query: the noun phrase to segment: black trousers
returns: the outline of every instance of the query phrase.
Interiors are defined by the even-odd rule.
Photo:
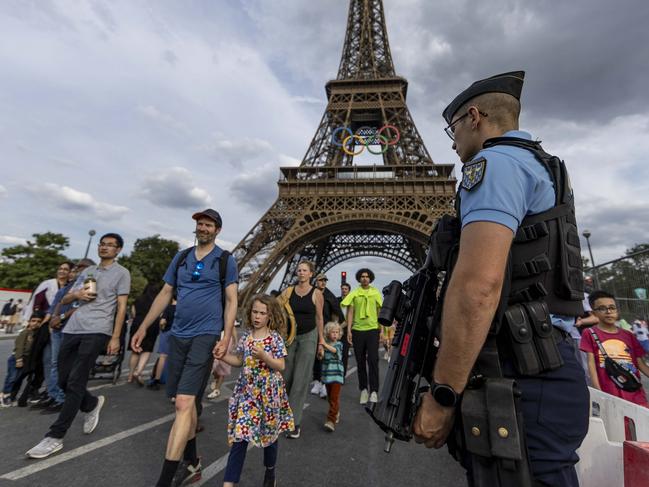
[[[89,412],[93,410],[97,404],[97,398],[87,391],[87,385],[90,373],[99,355],[105,352],[110,337],[103,334],[69,334],[64,332],[58,359],[59,386],[65,393],[65,400],[61,411],[56,421],[52,425],[46,436],[59,439],[63,438],[71,425],[78,411]]]
[[[368,389],[368,375],[369,377],[369,392],[378,392],[379,388],[379,361],[378,357],[379,337],[379,329],[363,331],[352,330],[352,339],[358,371],[359,390]]]
[[[348,366],[349,354],[349,350],[351,346],[347,340],[347,328],[345,327],[342,332],[341,337],[341,341],[343,345],[343,355],[342,359],[344,371],[344,376],[346,377]]]

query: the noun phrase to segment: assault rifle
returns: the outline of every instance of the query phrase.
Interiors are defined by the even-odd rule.
[[[429,390],[438,345],[438,327],[440,320],[438,306],[439,270],[435,267],[430,250],[426,262],[422,268],[402,283],[395,280],[383,289],[384,301],[377,320],[384,326],[396,326],[392,353],[380,398],[378,402],[366,409],[377,424],[385,433],[385,442],[384,451],[389,453],[395,439],[408,441],[413,437],[412,429],[415,416],[421,401],[421,395]]]

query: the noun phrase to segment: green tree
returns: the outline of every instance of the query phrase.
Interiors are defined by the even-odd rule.
[[[120,257],[119,262],[133,273],[136,271],[148,282],[158,282],[162,281],[163,276],[173,257],[179,250],[179,244],[175,241],[162,238],[158,235],[136,240],[132,251],[130,255]]]
[[[62,253],[69,245],[69,238],[59,233],[48,232],[33,234],[33,241],[29,241],[24,245],[18,245],[6,248],[1,251],[4,262],[0,263],[0,287],[20,289],[33,289],[43,280],[54,277],[58,266],[68,258]]]

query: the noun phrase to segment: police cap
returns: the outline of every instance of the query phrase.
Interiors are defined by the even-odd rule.
[[[455,113],[468,101],[482,94],[496,92],[508,94],[519,100],[521,94],[525,73],[524,71],[514,71],[496,75],[485,79],[483,79],[475,82],[470,86],[458,95],[455,98],[445,109],[442,115],[449,125]]]

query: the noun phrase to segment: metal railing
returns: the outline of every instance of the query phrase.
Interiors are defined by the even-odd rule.
[[[609,292],[615,296],[620,310],[620,316],[630,322],[638,318],[649,318],[649,250],[644,250],[585,269],[586,274],[592,276],[595,289],[600,289]]]

